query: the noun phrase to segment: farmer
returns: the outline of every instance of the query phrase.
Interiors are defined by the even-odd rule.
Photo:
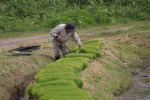
[[[60,57],[60,50],[62,54],[65,58],[65,55],[69,53],[68,48],[66,46],[66,42],[72,37],[79,47],[82,47],[82,45],[81,41],[76,32],[75,25],[73,22],[70,22],[66,24],[60,24],[50,31],[50,35],[54,38],[52,38],[52,43],[55,55],[55,60],[58,60]]]

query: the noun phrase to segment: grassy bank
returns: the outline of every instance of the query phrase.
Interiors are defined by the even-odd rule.
[[[131,72],[134,73],[134,68],[147,66],[148,61],[144,62],[142,58],[144,55],[147,59],[150,58],[150,51],[149,53],[150,48],[149,44],[150,42],[149,37],[150,39],[149,31],[148,27],[149,21],[144,21],[146,22],[139,22],[127,24],[123,24],[117,25],[104,26],[100,27],[108,30],[109,28],[109,31],[103,31],[97,27],[92,28],[90,29],[94,29],[92,31],[86,30],[83,31],[86,33],[91,33],[89,37],[93,37],[94,38],[99,39],[105,43],[105,44],[100,51],[103,53],[103,57],[99,59],[98,59],[91,64],[91,66],[81,73],[81,77],[82,77],[85,83],[83,89],[87,91],[92,95],[93,99],[94,100],[100,100],[98,99],[107,100],[117,100],[116,96],[121,94],[125,91],[131,86],[132,86],[132,76]],[[126,30],[122,30],[121,27],[127,27],[129,26],[133,26],[133,28]],[[114,31],[113,29],[119,29]]]
[[[116,100],[115,96],[120,94],[124,92],[128,88],[131,86],[132,74],[131,74],[137,66],[141,66],[141,67],[145,66],[142,58],[150,58],[150,47],[149,43],[150,33],[149,35],[150,30],[149,21],[137,22],[122,24],[113,24],[94,27],[88,27],[77,29],[77,33],[78,33],[83,42],[95,39],[100,40],[105,44],[101,47],[100,52],[102,53],[102,57],[92,61],[85,70],[77,74],[82,80],[84,84],[82,89],[91,95],[93,100],[100,100],[98,99],[107,100]],[[30,56],[4,56],[14,54],[11,52],[1,51],[0,58],[1,56],[0,66],[1,72],[0,76],[2,80],[0,82],[0,99],[4,100],[8,100],[10,96],[10,90],[14,89],[13,87],[18,85],[24,81],[24,77],[31,75],[31,73],[35,73],[38,69],[42,68],[47,64],[48,64],[54,61],[52,59],[54,55],[51,48],[41,48],[41,49],[34,51],[34,55]],[[39,43],[44,47],[52,47],[50,42]],[[68,47],[71,48],[75,46],[75,43],[72,41],[68,42]],[[125,30],[122,28],[131,26],[130,29]]]

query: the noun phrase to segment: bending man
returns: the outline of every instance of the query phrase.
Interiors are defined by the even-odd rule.
[[[76,32],[75,25],[73,22],[70,22],[66,24],[61,24],[57,26],[53,29],[50,31],[50,35],[53,37],[52,42],[55,55],[55,60],[58,60],[60,57],[60,50],[63,56],[64,56],[69,53],[67,48],[64,46],[66,46],[66,42],[72,37],[79,47],[82,47],[82,45],[81,41]]]

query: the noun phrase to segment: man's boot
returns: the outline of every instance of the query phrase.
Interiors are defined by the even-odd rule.
[[[60,56],[55,56],[55,60],[56,60],[60,59]]]

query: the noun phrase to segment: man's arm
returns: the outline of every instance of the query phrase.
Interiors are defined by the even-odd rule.
[[[57,34],[60,33],[61,29],[60,30],[60,25],[57,26],[53,29],[50,31],[50,35],[53,37],[57,37]]]
[[[73,36],[73,37],[75,41],[78,45],[80,47],[82,47],[82,44],[80,38],[79,38],[77,33],[75,32]]]

